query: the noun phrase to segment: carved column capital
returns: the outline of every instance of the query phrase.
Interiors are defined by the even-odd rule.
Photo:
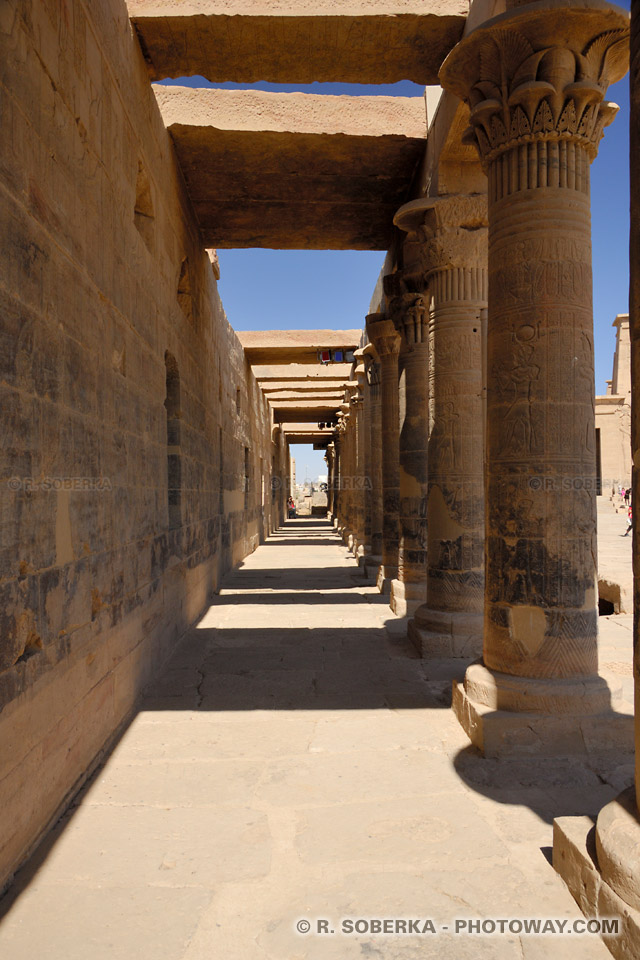
[[[394,218],[394,224],[408,233],[408,241],[419,244],[422,272],[436,303],[443,299],[468,300],[486,300],[486,278],[488,231],[488,204],[486,195],[454,195],[449,197],[423,198],[409,202],[399,209]],[[441,275],[447,271],[452,275],[448,280]]]
[[[612,121],[618,108],[603,99],[609,84],[622,78],[628,69],[629,14],[605,2],[577,5],[556,2],[545,7],[534,3],[517,6],[475,29],[453,49],[442,66],[439,77],[443,86],[467,102],[470,108],[470,123],[463,140],[476,146],[485,169],[498,157],[519,147],[534,144],[566,144],[583,148],[590,160],[595,158],[604,127]],[[529,187],[566,185],[547,181],[548,177],[537,176]],[[526,181],[532,181],[535,163],[532,158]],[[522,157],[522,165],[528,167],[529,158]],[[568,175],[576,178],[569,165]]]
[[[400,337],[392,320],[386,314],[378,313],[366,315],[366,326],[367,334],[381,360],[399,355],[400,347]]]

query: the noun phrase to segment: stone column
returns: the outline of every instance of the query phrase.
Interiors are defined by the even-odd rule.
[[[361,522],[361,537],[358,547],[358,554],[359,564],[364,567],[367,558],[371,557],[371,511],[372,507],[371,490],[371,462],[372,458],[371,441],[371,397],[363,349],[359,348],[355,353],[357,367],[355,375],[358,383],[359,411],[358,410],[359,422],[358,436],[359,444],[359,473],[361,484],[360,496]]]
[[[334,515],[333,488],[334,486],[335,468],[335,450],[333,442],[327,445],[325,460],[327,464],[327,514],[329,519],[332,520]]]
[[[363,349],[368,387],[370,431],[367,441],[370,450],[369,465],[369,492],[371,519],[370,557],[365,557],[365,567],[368,575],[370,569],[375,570],[376,576],[379,567],[382,563],[383,523],[382,490],[382,455],[380,368],[380,363],[372,343],[368,343]]]
[[[340,438],[339,446],[340,452],[340,462],[339,499],[340,507],[338,517],[338,531],[345,542],[349,536],[351,521],[351,489],[350,485],[351,467],[351,449],[348,425],[348,418],[346,414],[346,406],[343,402],[339,407],[337,431]]]
[[[620,917],[621,936],[615,940],[616,948],[610,947],[615,956],[637,956],[640,937],[640,730],[640,567],[639,563],[640,533],[636,519],[633,532],[634,578],[635,776],[635,783],[602,809],[597,818],[595,837],[598,872],[587,852],[585,829],[580,822],[564,818],[557,821],[554,831],[553,864],[563,877],[585,913]],[[635,150],[640,136],[640,5],[634,0],[632,7],[631,46],[631,150],[630,311],[632,389],[632,450],[635,451],[632,479],[634,505],[640,502],[640,462],[637,454],[640,444],[640,164]],[[584,883],[584,877],[589,877],[588,888]],[[573,851],[579,843],[577,857]]]
[[[354,504],[354,540],[352,546],[353,555],[360,560],[369,548],[366,544],[365,523],[365,454],[364,393],[366,386],[364,369],[355,373],[357,386],[350,399],[351,409],[351,416],[354,420],[355,439]]]
[[[398,576],[391,584],[390,606],[397,616],[412,615],[426,597],[426,525],[429,354],[428,333],[428,318],[424,295],[420,292],[409,292],[404,275],[398,274],[399,289],[390,302],[392,320],[401,338],[400,355],[405,394],[404,413],[399,431],[399,521]],[[418,285],[423,286],[419,277]]]
[[[381,434],[383,532],[382,561],[378,574],[378,587],[382,593],[389,592],[391,581],[397,577],[398,551],[399,471],[398,454],[398,361],[400,338],[391,319],[382,314],[369,314],[366,319],[367,334],[374,346],[380,360]]]
[[[471,125],[463,139],[476,145],[489,180],[489,261],[485,601],[483,663],[468,667],[464,684],[454,689],[454,708],[470,737],[487,755],[537,751],[546,755],[583,752],[594,717],[610,708],[611,691],[597,672],[595,442],[589,172],[604,126],[613,120],[616,108],[602,100],[608,83],[625,75],[627,19],[623,11],[600,1],[583,6],[557,0],[552,4],[521,4],[472,31],[449,55],[439,73],[443,86],[469,101]]]
[[[342,433],[338,425],[335,429],[333,442],[334,450],[333,494],[332,496],[333,508],[333,516],[332,518],[333,526],[337,529],[340,523],[340,516],[342,507],[340,497],[340,489],[342,473],[341,447],[342,437]]]
[[[426,657],[476,657],[481,655],[484,593],[484,498],[483,316],[487,303],[487,201],[485,196],[454,196],[446,198],[425,198],[407,203],[395,216],[395,224],[409,233],[408,242],[422,243],[421,258],[432,299],[429,336],[431,359],[429,395],[429,417],[428,464],[426,579],[426,603],[417,609],[407,631],[420,653]]]

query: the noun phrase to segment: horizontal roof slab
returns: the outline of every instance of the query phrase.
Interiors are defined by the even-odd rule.
[[[324,392],[318,395],[298,392],[297,390],[283,391],[276,394],[270,394],[266,397],[274,408],[285,406],[291,403],[297,403],[308,400],[326,407],[326,403],[334,403],[338,405],[344,401],[344,390],[337,389],[329,392]]]
[[[245,355],[251,364],[304,364],[324,366],[318,362],[318,350],[355,349],[360,341],[363,331],[356,329],[352,330],[300,330],[278,331],[241,331],[236,334],[245,351]],[[327,363],[327,368],[338,366],[346,368],[348,376],[352,364],[337,364]]]
[[[299,405],[293,406],[287,409],[280,408],[273,411],[274,423],[301,423],[305,422],[314,423],[323,422],[334,418],[339,405],[334,404],[321,407],[307,407]]]
[[[376,84],[408,80],[427,85],[436,83],[439,66],[461,36],[469,6],[467,0],[353,0],[339,3],[303,0],[191,0],[128,0],[128,8],[153,80],[201,74],[212,82],[234,81],[245,82],[265,81],[299,83],[330,81]]]
[[[344,390],[344,380],[332,382],[331,381],[315,383],[310,383],[306,381],[293,380],[291,381],[277,381],[261,383],[261,389],[268,400],[279,396],[284,393],[289,393],[295,391],[297,396],[303,396],[310,399],[328,394],[333,394]]]
[[[288,422],[281,427],[283,432],[288,438],[291,433],[296,433],[301,435],[310,436],[326,439],[333,437],[333,429],[329,428],[319,429],[317,425],[309,422],[305,423]]]
[[[279,249],[387,249],[393,238],[393,215],[406,198],[416,169],[425,151],[427,126],[425,102],[422,97],[340,97],[291,93],[284,94],[155,86],[155,91],[164,121],[170,131],[206,247],[265,247]]]
[[[352,367],[350,363],[298,363],[285,364],[252,364],[252,371],[256,379],[263,385],[278,381],[303,381],[324,386],[325,384],[333,382],[345,382],[349,380]]]

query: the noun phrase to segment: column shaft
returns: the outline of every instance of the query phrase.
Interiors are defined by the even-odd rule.
[[[400,339],[391,321],[383,315],[375,314],[367,316],[367,332],[374,345],[380,361],[382,492],[382,532],[383,536],[382,551],[382,563],[378,577],[378,586],[383,593],[390,589],[390,582],[397,576],[398,550],[399,468],[398,459],[398,359]]]
[[[608,83],[624,74],[626,16],[606,3],[591,4],[587,13],[574,4],[522,4],[471,32],[449,55],[439,74],[443,85],[469,100],[471,125],[464,139],[477,145],[489,182],[489,293],[487,347],[487,421],[484,664],[471,665],[453,704],[470,737],[488,753],[516,751],[532,741],[539,753],[584,751],[579,719],[608,710],[612,692],[597,674],[596,541],[593,340],[589,195],[589,167],[605,126],[616,111],[601,100]],[[560,33],[571,40],[557,46]]]
[[[399,520],[398,575],[391,585],[391,607],[398,616],[411,615],[425,598],[427,532],[426,510],[427,484],[428,396],[429,362],[428,327],[423,294],[406,293],[395,298],[396,310],[394,321],[401,338],[400,359],[404,392],[403,414],[399,431]]]

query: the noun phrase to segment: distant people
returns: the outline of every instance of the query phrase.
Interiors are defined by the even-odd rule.
[[[288,501],[288,518],[296,518],[296,509],[295,502],[292,496],[289,496]]]
[[[623,500],[625,497],[626,491],[624,487],[620,487],[620,495]]]
[[[630,500],[630,488],[626,488],[624,491],[623,496],[626,504],[628,505]]]
[[[628,512],[627,525],[626,533],[622,535],[626,537],[632,529],[632,508],[633,507],[629,506]]]

